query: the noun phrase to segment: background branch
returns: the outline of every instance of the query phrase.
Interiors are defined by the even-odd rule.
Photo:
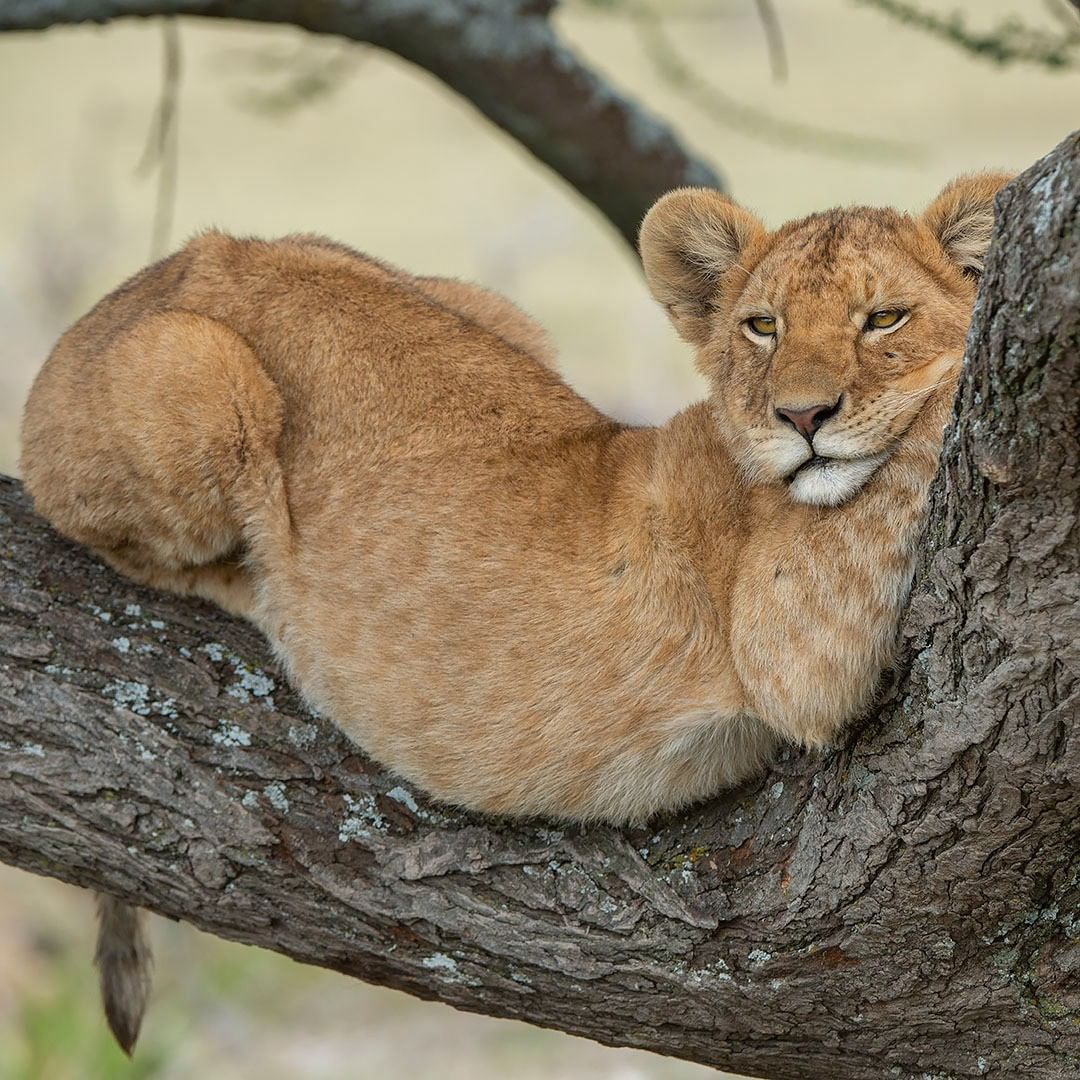
[[[304,0],[10,0],[0,6],[0,31],[40,30],[53,25],[108,21],[126,16],[191,15],[291,24],[315,33],[336,35],[385,48],[431,72],[487,116],[593,203],[633,246],[643,214],[661,193],[681,185],[724,187],[713,167],[689,153],[671,130],[639,104],[614,88],[562,42],[548,17],[555,5],[551,0],[393,0],[309,3]]]
[[[768,49],[771,70],[774,81],[779,82],[787,81],[788,65],[782,29],[778,14],[771,0],[754,0],[765,36]]]
[[[1007,18],[990,30],[980,31],[970,29],[961,14],[955,11],[943,16],[904,0],[854,0],[858,4],[877,9],[902,23],[915,27],[950,43],[965,52],[1003,66],[1011,63],[1024,62],[1051,69],[1066,68],[1075,65],[1077,49],[1080,45],[1080,26],[1074,24],[1055,32],[1026,24],[1015,18]],[[1073,4],[1080,4],[1080,0],[1073,0]]]
[[[858,135],[784,118],[757,107],[738,100],[702,77],[684,60],[666,29],[664,20],[655,8],[640,5],[630,12],[637,26],[645,50],[654,66],[667,83],[721,124],[741,133],[782,147],[844,158],[891,160],[898,162],[918,160],[920,152],[915,145],[891,138]]]
[[[175,209],[179,163],[179,110],[181,71],[181,46],[176,17],[167,17],[162,24],[163,61],[162,68],[162,86],[142,159],[136,171],[145,174],[157,171],[158,180],[150,249],[150,261],[155,261],[167,255]]]

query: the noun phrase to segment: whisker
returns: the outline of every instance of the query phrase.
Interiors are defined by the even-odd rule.
[[[909,391],[888,390],[881,396],[886,400],[893,402],[900,402],[925,396],[941,385],[944,379],[935,382],[924,387]]]
[[[744,272],[748,276],[746,277],[760,281],[762,281],[756,271],[751,271],[737,262],[733,262],[732,266]]]

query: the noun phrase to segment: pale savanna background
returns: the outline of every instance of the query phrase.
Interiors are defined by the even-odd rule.
[[[179,117],[179,170],[171,244],[208,225],[263,235],[316,230],[411,269],[473,279],[507,293],[551,329],[568,379],[592,400],[624,419],[661,421],[700,393],[688,356],[648,298],[631,252],[594,210],[430,76],[376,51],[279,28],[187,21],[180,24],[184,68]],[[827,205],[860,202],[918,208],[957,172],[989,166],[1022,169],[1048,150],[1080,121],[1080,72],[993,66],[849,0],[777,0],[791,67],[786,82],[774,82],[752,0],[674,0],[654,5],[686,62],[725,102],[698,85],[689,98],[658,72],[635,22],[603,5],[568,2],[557,20],[567,39],[620,87],[647,103],[724,172],[734,196],[774,223]],[[107,1078],[382,1078],[401,1070],[414,1077],[657,1080],[718,1075],[704,1068],[452,1011],[156,921],[157,992],[136,1064],[125,1064],[104,1033],[90,967],[92,920],[88,898],[65,886],[0,868],[0,1080],[103,1080]],[[16,472],[18,415],[31,381],[57,335],[89,305],[148,260],[158,180],[138,170],[161,79],[161,26],[130,22],[0,39],[0,470]],[[1054,26],[1052,7],[1029,0],[921,1],[924,9],[965,11],[976,28],[1013,14]],[[904,143],[902,152],[835,156],[806,129],[816,126]],[[333,89],[299,102],[321,80]],[[784,135],[776,120],[800,129]]]

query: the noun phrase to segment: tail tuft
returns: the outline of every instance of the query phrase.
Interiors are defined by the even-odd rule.
[[[110,1029],[122,1049],[130,1057],[138,1037],[149,997],[151,985],[152,954],[138,910],[115,897],[98,893],[99,927],[95,959],[98,968],[103,1006]]]

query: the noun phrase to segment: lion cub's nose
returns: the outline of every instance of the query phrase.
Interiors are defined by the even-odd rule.
[[[778,418],[794,427],[808,441],[812,441],[814,435],[824,422],[838,412],[841,402],[838,398],[833,404],[819,404],[801,409],[793,409],[777,407],[774,411]]]

